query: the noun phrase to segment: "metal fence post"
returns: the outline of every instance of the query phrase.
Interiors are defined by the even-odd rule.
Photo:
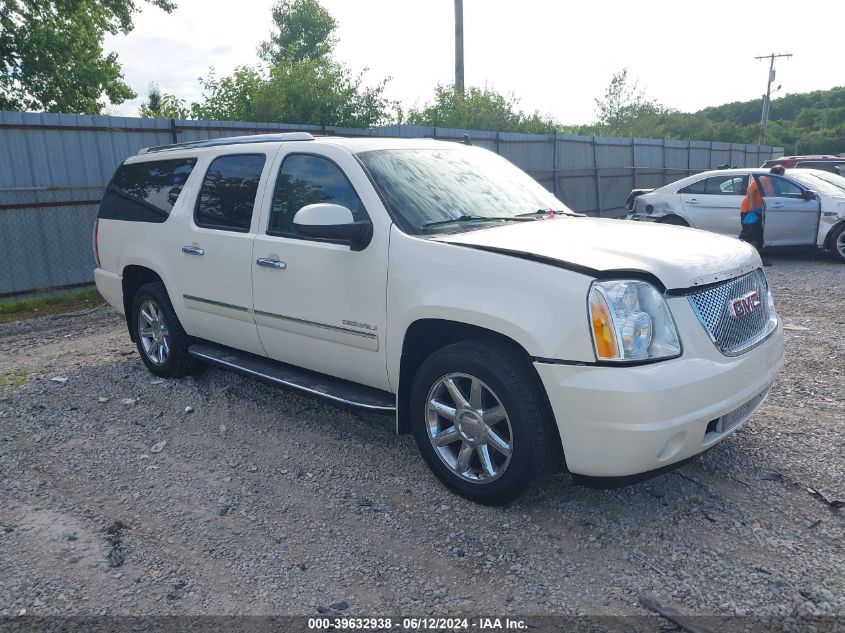
[[[597,139],[596,135],[593,135],[592,142],[594,165],[595,187],[598,217],[602,217],[603,213],[603,209],[601,192],[600,173],[597,151]]]

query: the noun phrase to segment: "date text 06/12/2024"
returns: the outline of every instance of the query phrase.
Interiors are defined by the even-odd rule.
[[[440,618],[436,617],[408,618],[397,619],[384,617],[358,617],[340,618],[319,617],[308,619],[308,630],[386,630],[395,629],[419,631],[424,630],[485,630],[489,631],[504,630],[523,630],[528,627],[521,619],[490,617],[466,618]]]

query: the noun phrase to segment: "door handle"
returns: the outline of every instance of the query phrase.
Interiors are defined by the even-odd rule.
[[[286,263],[281,261],[277,259],[265,258],[260,258],[256,260],[256,264],[260,266],[265,267],[277,269],[286,269]]]
[[[697,204],[700,202],[696,199],[690,199],[686,201],[689,204]]]
[[[781,208],[782,208],[782,204],[780,203],[772,203],[770,206],[769,204],[770,208],[776,209]]]
[[[205,250],[198,246],[192,245],[187,246],[182,246],[181,250],[183,253],[193,255],[200,256],[204,255]]]

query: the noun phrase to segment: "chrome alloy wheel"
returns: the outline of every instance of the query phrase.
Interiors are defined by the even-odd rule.
[[[436,454],[451,471],[463,479],[475,483],[488,483],[498,478],[506,471],[512,455],[513,435],[507,412],[499,399],[490,387],[476,377],[461,373],[453,373],[442,377],[433,385],[427,397],[426,427],[428,435]]]
[[[147,299],[141,304],[138,314],[138,335],[147,358],[156,365],[162,365],[167,361],[170,351],[170,340],[169,331],[161,309],[154,301]]]
[[[838,234],[835,244],[835,247],[841,257],[845,258],[845,229]]]

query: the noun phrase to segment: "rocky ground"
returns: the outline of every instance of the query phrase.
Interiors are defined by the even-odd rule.
[[[702,457],[649,481],[612,491],[580,487],[563,473],[538,492],[508,508],[483,508],[449,494],[425,467],[410,436],[395,437],[390,418],[354,413],[217,369],[178,382],[155,379],[141,364],[118,315],[106,308],[79,317],[49,318],[0,325],[0,612],[0,618],[21,615],[175,614],[420,615],[580,615],[583,626],[619,630],[667,630],[665,619],[642,620],[644,592],[692,616],[742,616],[740,624],[803,631],[813,616],[838,616],[845,623],[845,508],[833,508],[845,493],[845,265],[804,255],[775,257],[768,271],[786,329],[787,363],[767,402],[748,425]]]

